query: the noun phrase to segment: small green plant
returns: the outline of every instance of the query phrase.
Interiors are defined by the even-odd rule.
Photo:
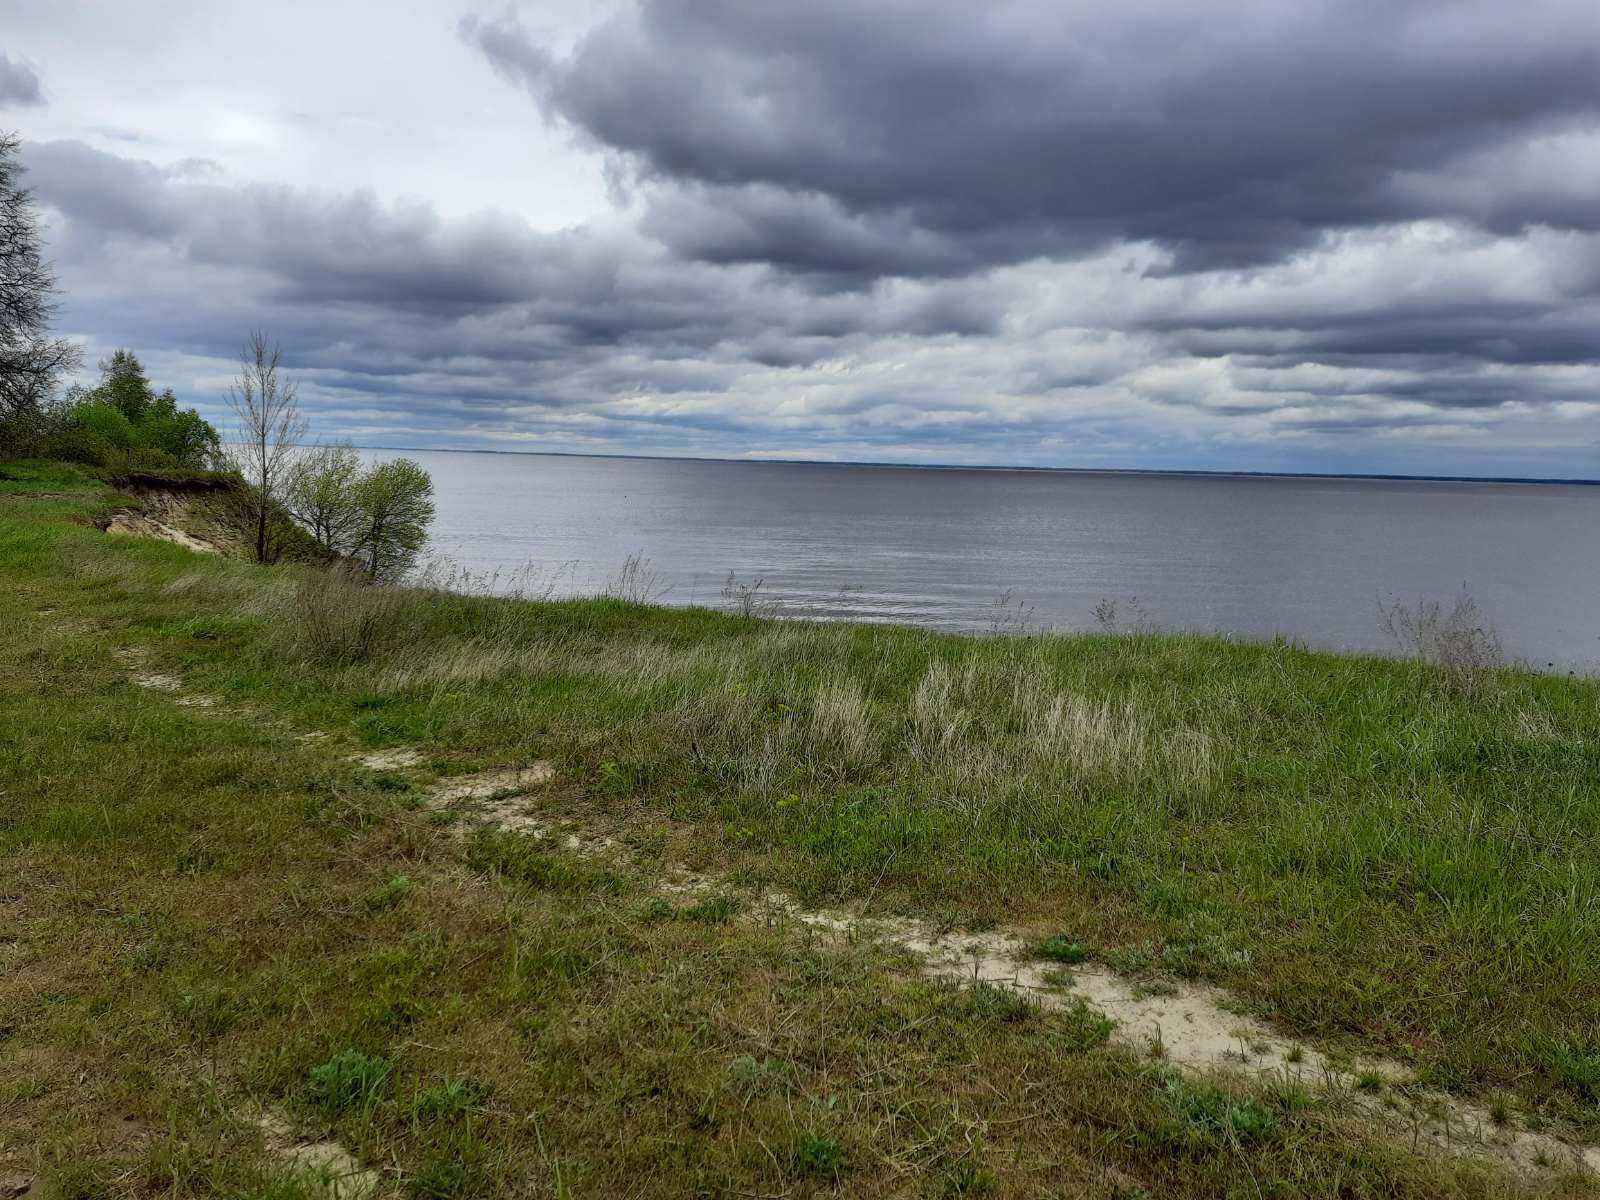
[[[741,906],[738,898],[724,895],[706,898],[686,908],[681,914],[686,921],[709,924],[726,924],[737,914]]]
[[[1191,1153],[1207,1153],[1264,1142],[1278,1135],[1280,1124],[1277,1114],[1253,1097],[1236,1095],[1211,1083],[1191,1083],[1175,1075],[1168,1075],[1163,1083],[1162,1098],[1169,1114],[1162,1131],[1169,1144]]]
[[[843,1168],[846,1156],[843,1146],[835,1138],[807,1130],[800,1133],[795,1139],[791,1154],[791,1160],[796,1174],[806,1177],[819,1178],[836,1178]]]
[[[1056,1043],[1064,1050],[1074,1053],[1082,1053],[1106,1044],[1117,1024],[1082,997],[1073,997],[1054,1018],[1053,1023]]]
[[[1383,1077],[1379,1072],[1369,1069],[1363,1069],[1355,1075],[1354,1086],[1361,1091],[1371,1093],[1376,1093],[1382,1090],[1384,1083]]]
[[[454,1130],[437,1145],[429,1156],[423,1159],[408,1181],[408,1192],[421,1200],[458,1200],[491,1193],[493,1186],[494,1148],[467,1126]]]
[[[640,906],[638,915],[640,920],[651,923],[671,919],[677,912],[669,902],[659,896],[650,896]]]
[[[367,893],[363,899],[363,905],[369,912],[378,913],[389,911],[399,906],[416,888],[415,882],[409,877],[403,874],[397,874]]]
[[[377,1103],[387,1086],[392,1070],[392,1064],[384,1058],[372,1056],[353,1048],[338,1053],[322,1064],[311,1069],[308,1093],[311,1102],[329,1116],[349,1113],[368,1113]]]
[[[970,984],[941,980],[923,985],[937,1012],[953,1020],[980,1024],[1001,1023],[1019,1023],[1033,1019],[1039,1012],[1037,1005],[1015,989],[984,982]]]
[[[1089,957],[1089,951],[1082,943],[1064,935],[1057,935],[1036,943],[1032,949],[1033,956],[1038,959],[1070,965],[1081,963]]]
[[[130,963],[136,969],[142,971],[157,971],[166,966],[172,958],[172,945],[165,937],[159,935],[137,943],[129,952]]]
[[[412,1122],[425,1123],[454,1121],[480,1106],[485,1094],[484,1088],[475,1081],[461,1076],[446,1075],[415,1094],[408,1109]]]

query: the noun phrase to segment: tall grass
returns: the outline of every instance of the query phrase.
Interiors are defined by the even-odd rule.
[[[1417,1045],[1466,1079],[1493,1072],[1492,1064],[1585,1062],[1600,1046],[1583,994],[1600,994],[1600,735],[1595,685],[1490,668],[1480,652],[1418,664],[1150,631],[1140,609],[1119,607],[1112,634],[963,639],[917,629],[755,620],[762,592],[750,584],[731,615],[637,606],[609,598],[535,604],[425,590],[353,588],[337,575],[312,576],[261,644],[261,670],[314,675],[324,695],[383,705],[366,727],[485,754],[553,754],[596,787],[709,819],[804,896],[893,895],[999,913],[1049,894],[1096,897],[1088,923],[1166,941],[1159,958],[1235,984],[1308,1030],[1347,1029]],[[1423,612],[1419,629],[1455,629],[1454,615]],[[1416,688],[1418,670],[1446,686]]]

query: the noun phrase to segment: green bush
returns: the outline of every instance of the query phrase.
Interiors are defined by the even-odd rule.
[[[43,448],[46,457],[91,466],[101,466],[108,462],[116,450],[106,438],[90,429],[74,425],[57,432],[46,439]]]
[[[70,411],[70,426],[86,430],[100,437],[113,448],[125,450],[135,445],[136,437],[133,425],[123,413],[113,406],[89,401],[79,405]]]

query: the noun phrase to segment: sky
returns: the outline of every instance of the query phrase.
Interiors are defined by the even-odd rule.
[[[0,129],[16,130],[61,286],[58,330],[84,344],[85,371],[119,345],[220,425],[240,345],[258,327],[281,343],[315,436],[367,445],[1002,465],[1600,477],[1600,5],[1587,0],[1137,0],[1098,4],[1044,0],[550,0],[507,7],[412,0],[287,0],[270,8],[228,0],[7,0],[0,30]]]

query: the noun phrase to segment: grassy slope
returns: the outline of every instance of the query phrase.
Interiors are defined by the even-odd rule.
[[[11,940],[0,945],[0,1172],[30,1161],[64,1194],[294,1194],[265,1175],[257,1136],[236,1118],[249,1095],[328,1124],[423,1195],[523,1189],[534,1194],[952,1194],[989,1183],[999,1195],[1494,1195],[1495,1180],[1372,1145],[1335,1105],[1269,1092],[1252,1113],[1104,1047],[1078,1022],[908,980],[882,955],[764,926],[666,917],[650,899],[650,857],[666,853],[814,897],[1068,931],[1120,966],[1207,976],[1227,983],[1292,1028],[1392,1048],[1463,1089],[1515,1088],[1520,1103],[1592,1127],[1600,1094],[1596,918],[1600,689],[1587,682],[1517,675],[1469,702],[1404,664],[1186,637],[961,640],[911,630],[773,625],[600,601],[545,605],[368,593],[301,601],[299,568],[265,570],[98,534],[81,524],[106,498],[69,474],[15,468],[0,489],[0,894]],[[443,772],[546,756],[563,764],[562,810],[622,832],[638,854],[630,870],[518,870],[502,853],[466,869],[451,837],[420,814],[406,780],[359,770],[301,733],[319,730],[374,745],[417,744]],[[369,1106],[318,1098],[311,1068],[350,1048],[393,1065]],[[209,714],[133,686],[111,650],[131,646],[234,708]]]

